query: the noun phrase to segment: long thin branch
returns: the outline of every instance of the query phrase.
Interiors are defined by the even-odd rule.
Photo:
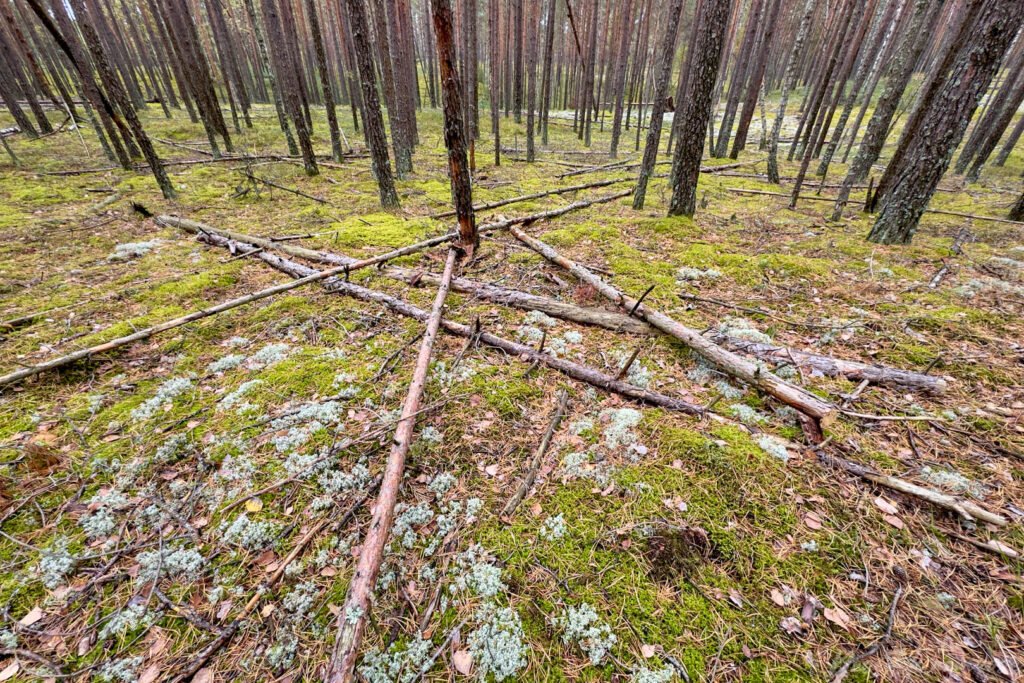
[[[366,625],[366,618],[391,528],[400,485],[404,473],[406,457],[412,442],[415,423],[427,378],[434,344],[440,326],[444,304],[459,252],[454,248],[449,251],[441,283],[434,300],[407,395],[402,408],[402,416],[397,427],[370,525],[363,541],[357,566],[349,587],[344,605],[338,618],[337,638],[325,679],[326,683],[348,683],[353,679],[356,661]]]
[[[533,486],[540,466],[567,408],[568,402],[568,393],[564,389],[560,393],[557,409],[529,465],[527,472],[515,493],[506,504],[502,512],[502,516],[511,516]]]
[[[832,405],[806,390],[783,380],[762,367],[723,348],[705,337],[698,331],[683,325],[665,314],[643,305],[642,300],[629,297],[581,265],[566,258],[550,246],[512,226],[509,230],[515,237],[550,261],[566,269],[582,281],[590,285],[624,310],[644,320],[662,332],[677,339],[704,358],[727,373],[769,394],[786,404],[792,406],[819,423],[827,424],[835,418],[835,411]]]
[[[914,484],[905,480],[879,473],[867,467],[840,457],[829,455],[819,449],[817,453],[819,460],[823,463],[845,471],[882,486],[926,501],[943,508],[957,513],[967,520],[978,520],[998,526],[1005,526],[1008,522],[1006,518],[990,511],[971,501],[947,494]]]
[[[577,380],[639,402],[693,415],[701,415],[705,413],[702,407],[678,398],[672,397],[625,382],[587,366],[565,359],[555,357],[526,345],[506,339],[444,318],[440,324],[448,333],[468,339],[477,339],[480,343],[504,351],[510,356],[531,364],[543,365]],[[364,301],[380,304],[399,314],[425,322],[429,316],[428,312],[387,294],[351,283],[335,277],[323,281],[323,287],[328,291],[346,295]],[[307,276],[318,271],[268,252],[263,252],[254,256],[274,268],[298,278]],[[250,244],[231,240],[211,233],[201,237],[202,241],[218,246],[239,249],[251,248]]]
[[[484,211],[515,203],[587,189],[606,186],[632,180],[629,176],[614,179],[598,181],[544,191],[476,205],[472,208],[476,211]],[[455,215],[455,211],[446,211],[441,213],[431,214],[430,218],[438,219]]]

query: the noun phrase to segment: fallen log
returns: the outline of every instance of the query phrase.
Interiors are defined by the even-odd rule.
[[[0,387],[11,385],[29,377],[73,363],[150,337],[156,334],[194,322],[240,306],[288,291],[312,282],[316,282],[341,274],[347,275],[352,271],[379,264],[418,250],[411,247],[404,247],[380,255],[356,261],[352,261],[324,271],[314,271],[307,276],[271,287],[240,297],[226,301],[209,308],[194,311],[188,314],[138,331],[130,335],[125,336],[32,366],[28,366],[0,377]],[[254,247],[247,245],[247,251],[254,251]]]
[[[606,186],[632,180],[628,176],[614,179],[597,181],[520,196],[492,202],[475,205],[473,211],[485,211],[511,204],[535,199],[587,189]],[[446,211],[440,213],[432,214],[428,217],[435,219],[455,216],[455,211]]]
[[[830,377],[842,376],[853,381],[867,380],[871,383],[937,393],[943,392],[949,387],[944,379],[926,374],[846,360],[775,345],[758,343],[718,334],[711,337],[713,341],[733,351],[757,357],[761,360],[792,363]],[[581,306],[547,297],[464,278],[452,278],[451,291],[472,295],[484,300],[525,310],[536,310],[557,318],[581,324],[632,334],[655,334],[656,330],[644,321],[620,312]],[[273,242],[260,238],[208,226],[183,219],[171,219],[162,216],[157,219],[193,232],[201,230],[272,249],[314,262],[334,265],[356,262],[347,256]],[[438,285],[438,275],[397,267],[387,267],[382,271],[384,275],[413,285],[418,283]]]
[[[573,273],[577,278],[593,287],[607,298],[634,316],[644,320],[662,332],[680,341],[711,363],[729,374],[765,392],[799,411],[821,425],[826,425],[835,419],[835,409],[831,404],[806,390],[783,380],[759,365],[737,355],[706,338],[698,331],[683,325],[670,317],[643,305],[642,301],[629,297],[584,267],[560,255],[555,249],[535,238],[531,237],[515,226],[508,229],[519,240],[552,262]]]
[[[426,325],[417,360],[394,437],[370,524],[362,543],[356,568],[348,587],[347,596],[337,621],[337,635],[325,680],[346,680],[352,677],[366,625],[367,616],[392,525],[396,503],[405,468],[406,457],[412,442],[415,424],[428,374],[434,343],[440,327],[444,305],[459,252],[455,247],[449,250],[444,271]]]
[[[837,456],[828,455],[823,450],[817,449],[817,455],[821,463],[840,469],[886,488],[916,497],[948,510],[958,513],[965,519],[972,521],[977,520],[999,526],[1005,526],[1008,522],[1006,518],[990,511],[971,501],[914,484],[905,480],[879,473],[870,468]]]
[[[799,351],[795,349],[741,339],[718,333],[711,336],[712,340],[730,350],[754,356],[760,359],[788,363],[817,372],[830,377],[844,377],[852,381],[867,381],[874,384],[896,386],[932,393],[943,393],[948,387],[947,382],[942,378],[915,372],[880,366]]]
[[[198,222],[167,215],[159,215],[155,220],[158,225],[178,228],[197,234],[203,233],[218,234],[235,240],[270,249],[274,249],[310,260],[329,259],[321,262],[342,265],[350,265],[359,262],[353,259],[288,245],[284,245],[269,239],[245,235],[241,233],[217,228]],[[550,210],[506,219],[477,226],[480,234],[505,229],[516,224],[528,224],[561,216],[570,212],[591,206],[610,202],[631,195],[633,190],[632,188],[617,193],[588,200],[583,200]],[[375,264],[414,253],[458,239],[459,234],[454,231],[396,249],[386,254],[387,258],[375,261]]]
[[[474,338],[486,345],[500,350],[527,363],[543,365],[574,379],[642,403],[692,415],[701,415],[705,413],[704,408],[686,401],[628,383],[589,367],[539,351],[529,346],[500,337],[448,319],[442,319],[441,326],[448,333],[468,339]],[[426,311],[390,295],[345,281],[337,277],[325,278],[323,286],[325,290],[349,296],[363,301],[380,304],[401,315],[425,322],[429,316]],[[254,256],[272,267],[297,278],[305,278],[319,271],[268,252],[262,252]],[[217,246],[239,249],[250,249],[251,245],[212,234],[200,236],[201,241]]]

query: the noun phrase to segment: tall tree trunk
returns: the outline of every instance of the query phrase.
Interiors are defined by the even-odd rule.
[[[667,9],[665,29],[660,48],[660,62],[657,73],[650,120],[645,147],[634,195],[633,209],[642,210],[645,202],[646,189],[657,159],[660,137],[668,94],[669,85],[683,4],[683,0],[672,0]]]
[[[295,156],[299,154],[298,146],[292,133],[284,107],[283,97],[269,57],[265,36],[256,11],[253,0],[243,0],[257,44],[259,55],[259,64],[262,75],[269,81],[269,85],[280,127],[285,136],[290,155]]]
[[[500,167],[501,157],[500,115],[500,97],[499,93],[500,85],[499,65],[500,59],[500,46],[499,42],[500,30],[500,0],[488,0],[489,70],[489,101],[491,117],[491,129],[494,140],[494,164]]]
[[[306,0],[306,6],[309,22],[310,31],[312,35],[317,69],[319,75],[331,142],[332,158],[337,162],[342,162],[342,145],[335,107],[335,100],[330,79],[317,10],[314,0]]]
[[[949,165],[952,154],[959,142],[976,108],[980,96],[989,85],[1009,45],[1024,21],[1024,4],[1016,0],[983,0],[977,19],[973,23],[967,43],[960,49],[945,82],[922,116],[918,132],[906,140],[905,164],[893,170],[882,208],[868,239],[874,242],[889,244],[910,242],[922,214],[939,181]]]
[[[378,184],[380,198],[382,206],[387,209],[398,209],[400,205],[391,171],[383,120],[376,84],[376,75],[372,56],[373,52],[369,38],[369,28],[364,6],[363,0],[346,0],[346,4],[363,101],[364,131],[371,156],[371,167]]]
[[[616,57],[614,80],[612,88],[612,94],[614,110],[609,155],[612,159],[617,158],[622,126],[623,114],[623,101],[625,94],[625,78],[628,61],[629,41],[632,34],[632,0],[623,0],[621,5],[622,19],[620,27],[619,45]]]
[[[732,0],[704,0],[705,7],[695,43],[692,47],[693,55],[689,85],[682,113],[683,119],[673,161],[671,184],[674,190],[667,214],[692,216],[696,208],[697,183],[704,146],[705,135],[712,112],[712,96],[716,84]]]
[[[770,183],[779,184],[780,180],[778,169],[778,150],[781,132],[787,108],[789,96],[796,83],[798,62],[803,50],[809,32],[811,19],[814,13],[814,0],[805,0],[797,33],[788,57],[778,108],[769,140],[767,163],[767,174]]]
[[[1020,221],[1024,221],[1024,191],[1017,200],[1011,209],[1007,217],[1011,220]]]
[[[525,12],[526,18],[526,74],[527,82],[526,103],[526,156],[527,162],[534,162],[536,157],[535,140],[537,81],[537,14],[538,0],[523,0],[524,4],[528,2],[529,10]]]
[[[544,53],[543,57],[540,114],[541,135],[542,145],[547,146],[549,141],[548,129],[552,95],[552,70],[554,43],[554,35],[557,0],[547,0],[547,8],[545,24]]]
[[[465,252],[467,260],[472,258],[479,242],[472,202],[471,178],[467,155],[466,138],[466,127],[461,120],[462,96],[456,65],[456,55],[453,32],[450,0],[431,0],[434,28],[441,78],[444,119],[444,135],[448,158],[453,203],[455,207],[460,238],[459,247]]]
[[[927,45],[940,14],[940,4],[929,0],[914,0],[914,13],[900,46],[886,73],[886,85],[876,105],[857,153],[841,185],[832,216],[832,220],[839,220],[854,184],[864,180],[873,164],[877,161],[889,132],[890,126],[904,92],[913,74],[914,67]]]
[[[781,6],[781,0],[768,0],[769,2],[762,35],[753,58],[754,61],[749,76],[731,151],[729,155],[732,159],[737,159],[740,151],[744,149],[749,129],[756,107],[766,69]]]

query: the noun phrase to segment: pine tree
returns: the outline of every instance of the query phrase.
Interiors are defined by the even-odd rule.
[[[681,114],[682,118],[678,143],[675,150],[671,179],[673,191],[667,215],[681,215],[692,216],[696,208],[697,183],[704,146],[705,135],[712,112],[712,98],[717,79],[732,0],[704,0],[704,10],[692,49],[693,57],[688,89]]]

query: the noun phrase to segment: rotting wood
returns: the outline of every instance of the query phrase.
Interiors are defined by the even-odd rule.
[[[816,449],[817,456],[822,463],[858,476],[875,484],[915,497],[959,514],[965,519],[972,521],[976,520],[1004,527],[1008,522],[1004,516],[992,512],[971,501],[911,483],[905,480],[879,473],[868,467],[837,456],[828,455],[822,449]]]
[[[510,517],[515,511],[534,485],[539,468],[566,411],[568,403],[568,394],[564,389],[560,392],[556,411],[534,455],[529,464],[526,474],[516,491],[503,508],[502,517]]]
[[[472,326],[443,319],[441,325],[446,332],[464,338],[475,338],[483,344],[500,350],[528,364],[536,363],[557,371],[571,378],[638,402],[692,415],[703,415],[706,411],[699,405],[625,382],[590,367],[538,351],[529,346],[500,337],[477,329]],[[367,302],[378,303],[401,315],[422,321],[428,319],[428,313],[422,309],[387,294],[333,277],[324,279],[324,288],[328,291],[346,295]],[[254,256],[272,267],[297,278],[307,277],[312,273],[319,272],[309,267],[267,252]],[[201,241],[217,246],[243,249],[252,246],[245,243],[232,240],[213,234],[201,235]]]
[[[737,355],[706,338],[698,331],[684,325],[664,314],[645,306],[638,300],[626,295],[584,267],[559,254],[555,249],[511,225],[509,230],[516,238],[547,259],[573,273],[577,278],[593,287],[607,298],[634,315],[644,320],[662,332],[680,341],[711,363],[731,375],[795,408],[805,415],[825,426],[835,419],[835,409],[831,404],[806,390],[783,380],[759,365]]]
[[[337,635],[329,665],[324,679],[326,683],[340,683],[352,681],[370,607],[370,600],[375,588],[385,548],[390,533],[407,455],[412,442],[416,419],[428,375],[435,340],[440,327],[444,305],[459,253],[453,247],[448,254],[443,275],[430,312],[409,388],[403,404],[401,417],[397,426],[370,524],[361,545],[358,562],[348,588],[346,599],[337,620]]]
[[[874,384],[896,386],[933,393],[943,393],[949,386],[943,378],[924,374],[809,353],[790,348],[741,339],[722,334],[714,334],[711,339],[731,350],[751,355],[760,359],[792,364],[802,368],[809,368],[830,377],[844,377],[852,381],[867,381]]]

